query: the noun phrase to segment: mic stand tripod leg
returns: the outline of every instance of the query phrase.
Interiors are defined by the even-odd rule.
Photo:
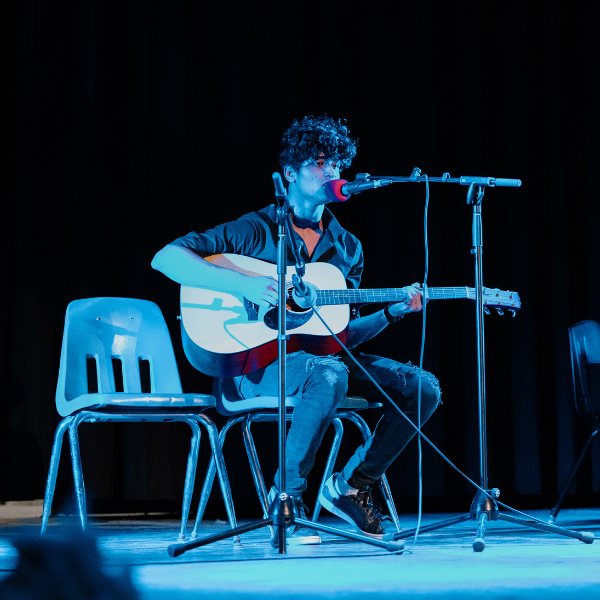
[[[386,550],[390,552],[400,552],[404,549],[404,545],[396,540],[388,539],[387,535],[381,540],[354,533],[327,526],[317,522],[310,521],[303,519],[296,519],[295,522],[298,525],[309,527],[325,533],[331,533],[337,536],[352,540],[366,543]]]
[[[480,515],[478,527],[476,537],[473,543],[473,549],[475,552],[479,552],[483,551],[485,547],[485,543],[484,539],[486,526],[488,518],[485,512]]]
[[[475,552],[482,552],[485,547],[484,537],[488,520],[498,520],[499,513],[497,503],[482,492],[478,490],[471,506],[471,519],[478,521],[477,534],[472,546]],[[490,494],[494,496],[499,495],[499,490],[493,489]]]
[[[222,532],[217,534],[188,542],[173,544],[167,547],[169,556],[174,557],[180,556],[185,552],[192,549],[206,545],[245,533],[264,527],[266,527],[273,524],[273,520],[269,518],[231,529]]]

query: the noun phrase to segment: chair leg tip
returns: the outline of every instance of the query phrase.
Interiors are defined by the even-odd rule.
[[[581,536],[581,541],[587,544],[592,544],[594,541],[595,537],[593,533],[589,532],[581,532],[582,538]]]

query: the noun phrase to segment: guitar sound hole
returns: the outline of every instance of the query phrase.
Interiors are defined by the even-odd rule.
[[[292,290],[293,292],[293,287],[287,289],[286,294],[286,309],[291,312],[296,313],[301,313],[312,312],[312,308],[301,308],[296,302],[293,297]]]
[[[286,311],[286,329],[290,331],[299,327],[306,323],[312,316],[312,309],[297,313],[290,310]],[[264,322],[266,326],[273,330],[278,330],[278,308],[274,307],[267,312],[264,317]]]
[[[286,290],[286,329],[290,331],[298,328],[308,322],[313,315],[313,308],[301,308],[296,302],[293,297],[293,285],[289,283]],[[274,330],[278,330],[278,307],[273,307],[264,315],[264,322],[267,327]],[[317,306],[316,311],[320,308]]]

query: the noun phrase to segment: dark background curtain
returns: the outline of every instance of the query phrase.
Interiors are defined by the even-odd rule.
[[[553,1],[537,4],[436,2],[348,5],[227,2],[143,1],[50,3],[24,0],[0,6],[2,145],[2,369],[0,501],[42,498],[57,415],[54,404],[64,313],[70,300],[98,296],[142,297],[159,303],[171,330],[185,391],[209,392],[212,380],[192,369],[182,352],[178,324],[178,286],[149,267],[154,253],[181,234],[207,228],[273,202],[272,173],[277,167],[280,134],[294,119],[313,113],[346,118],[353,134],[360,138],[359,155],[345,177],[360,173],[408,175],[416,165],[432,177],[443,173],[522,178],[522,189],[488,189],[483,202],[485,286],[518,291],[524,307],[517,317],[486,316],[489,459],[490,485],[502,488],[502,499],[521,508],[552,506],[589,429],[574,413],[567,327],[581,319],[600,319],[600,283],[597,267],[600,214],[595,188],[599,159],[597,23],[581,4]],[[82,455],[91,510],[178,508],[181,496],[189,434],[184,425],[109,425],[81,426]],[[478,481],[479,474],[475,317],[473,304],[459,301],[429,303],[424,367],[440,377],[444,402],[424,430],[455,463]],[[396,287],[424,279],[424,185],[400,184],[359,196],[332,209],[342,224],[364,242],[366,266],[362,287]],[[474,285],[470,211],[463,186],[432,184],[429,214],[430,286]],[[473,494],[469,486],[425,446],[423,467],[425,510],[465,509]],[[422,319],[412,315],[360,348],[405,362],[419,360]],[[238,432],[232,432],[225,453],[239,515],[258,515],[259,508]],[[417,452],[414,440],[388,473],[401,511],[416,511]],[[572,488],[571,505],[593,505],[600,497],[600,449],[598,445]],[[277,441],[273,425],[255,426],[266,477],[274,473]],[[68,511],[72,482],[65,449],[54,508]],[[340,462],[352,452],[358,439],[348,426]],[[312,501],[324,460],[320,454],[307,500]],[[223,514],[216,486],[208,511]],[[373,427],[378,414],[366,416]]]

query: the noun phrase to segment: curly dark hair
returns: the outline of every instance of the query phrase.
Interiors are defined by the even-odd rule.
[[[321,154],[327,159],[334,159],[339,161],[340,169],[350,167],[351,163],[357,152],[358,140],[350,138],[350,132],[343,119],[335,120],[327,115],[321,116],[308,115],[303,118],[301,122],[294,120],[293,124],[283,133],[281,143],[283,150],[280,155],[280,163],[282,171],[288,164],[297,170],[306,159],[315,158]]]

